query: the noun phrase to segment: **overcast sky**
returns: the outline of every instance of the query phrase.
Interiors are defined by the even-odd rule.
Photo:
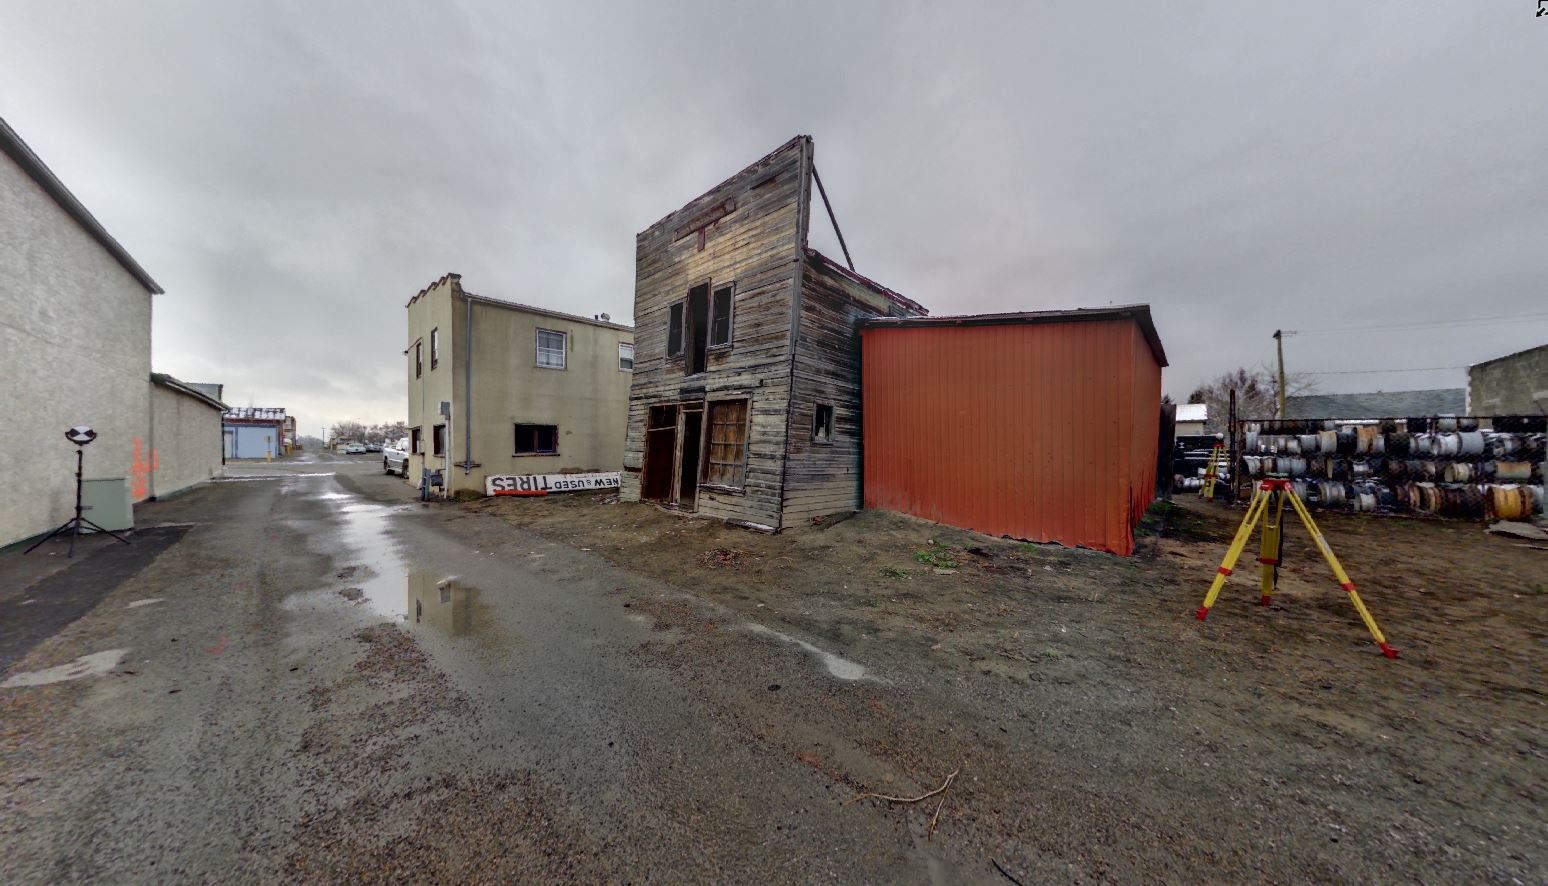
[[[634,234],[798,132],[815,136],[817,163],[860,271],[944,314],[1149,302],[1170,360],[1165,389],[1180,398],[1209,375],[1271,360],[1273,329],[1321,330],[1536,314],[1513,322],[1293,336],[1285,346],[1291,370],[1454,368],[1548,341],[1548,18],[1534,18],[1535,0],[1360,2],[852,3],[501,3],[70,3],[6,0],[0,28],[0,112],[168,292],[155,300],[155,367],[191,381],[223,381],[231,403],[288,407],[308,434],[335,420],[404,417],[405,301],[440,274],[457,270],[470,291],[576,313],[632,316]],[[1325,392],[1462,386],[1464,371],[1320,376]],[[836,242],[814,214],[814,246],[838,258]]]

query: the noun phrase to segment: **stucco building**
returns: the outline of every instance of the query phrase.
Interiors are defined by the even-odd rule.
[[[487,476],[617,471],[623,462],[624,433],[634,356],[634,330],[601,317],[589,318],[496,299],[464,291],[458,274],[446,274],[407,302],[407,409],[410,443],[408,481],[418,484],[423,469],[443,471],[445,495],[466,490],[484,494]]]
[[[1467,391],[1468,413],[1478,415],[1535,415],[1548,413],[1548,344],[1469,366]]]
[[[220,385],[185,383],[165,373],[153,373],[148,434],[151,468],[143,474],[147,497],[152,499],[173,494],[220,476],[223,464],[222,437],[222,415],[227,406],[208,392],[212,388],[219,391]]]
[[[6,477],[5,507],[0,508],[0,546],[52,529],[73,514],[75,449],[63,436],[74,425],[90,425],[99,435],[84,453],[87,477],[131,477],[150,468],[149,420],[151,393],[151,297],[163,290],[7,124],[0,119],[0,317],[0,376],[3,380],[4,421],[0,421],[0,470]],[[138,499],[149,497],[148,482]]]

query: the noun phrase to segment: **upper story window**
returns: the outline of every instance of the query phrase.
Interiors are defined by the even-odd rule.
[[[708,347],[728,346],[731,342],[733,291],[733,286],[727,285],[714,290],[713,297],[710,307],[709,338]]]
[[[667,338],[667,357],[684,356],[684,374],[693,375],[706,371],[709,350],[731,346],[734,297],[734,284],[726,284],[712,290],[710,282],[691,287],[684,300],[669,306]]]
[[[673,357],[681,356],[683,352],[684,312],[684,303],[679,301],[671,304],[669,308],[667,339],[667,357]]]
[[[416,341],[414,348],[414,355],[415,377],[418,378],[422,376],[423,369],[422,348],[422,341]]]
[[[433,328],[431,333],[430,344],[430,365],[432,370],[438,366],[439,360],[439,332],[438,328]]]
[[[618,367],[620,371],[632,372],[634,367],[634,345],[631,343],[620,343],[618,346]]]
[[[541,368],[559,369],[566,369],[567,336],[565,332],[538,329],[536,333],[536,365]]]

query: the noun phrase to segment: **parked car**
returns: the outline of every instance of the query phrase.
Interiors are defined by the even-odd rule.
[[[361,443],[351,443],[346,445],[344,452],[346,454],[365,454],[367,450],[365,445]]]
[[[383,446],[379,443],[371,442],[366,444],[365,444],[367,452],[379,452],[383,451]]]
[[[407,476],[409,452],[409,439],[404,437],[382,449],[384,471],[388,474],[397,474],[406,478]]]

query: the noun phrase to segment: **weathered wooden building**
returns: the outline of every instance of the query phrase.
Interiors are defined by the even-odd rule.
[[[858,319],[925,315],[923,307],[807,247],[814,166],[812,138],[800,135],[636,236],[635,369],[632,382],[621,494],[625,500],[650,500],[771,531],[807,521],[811,516],[861,508],[860,392]]]

